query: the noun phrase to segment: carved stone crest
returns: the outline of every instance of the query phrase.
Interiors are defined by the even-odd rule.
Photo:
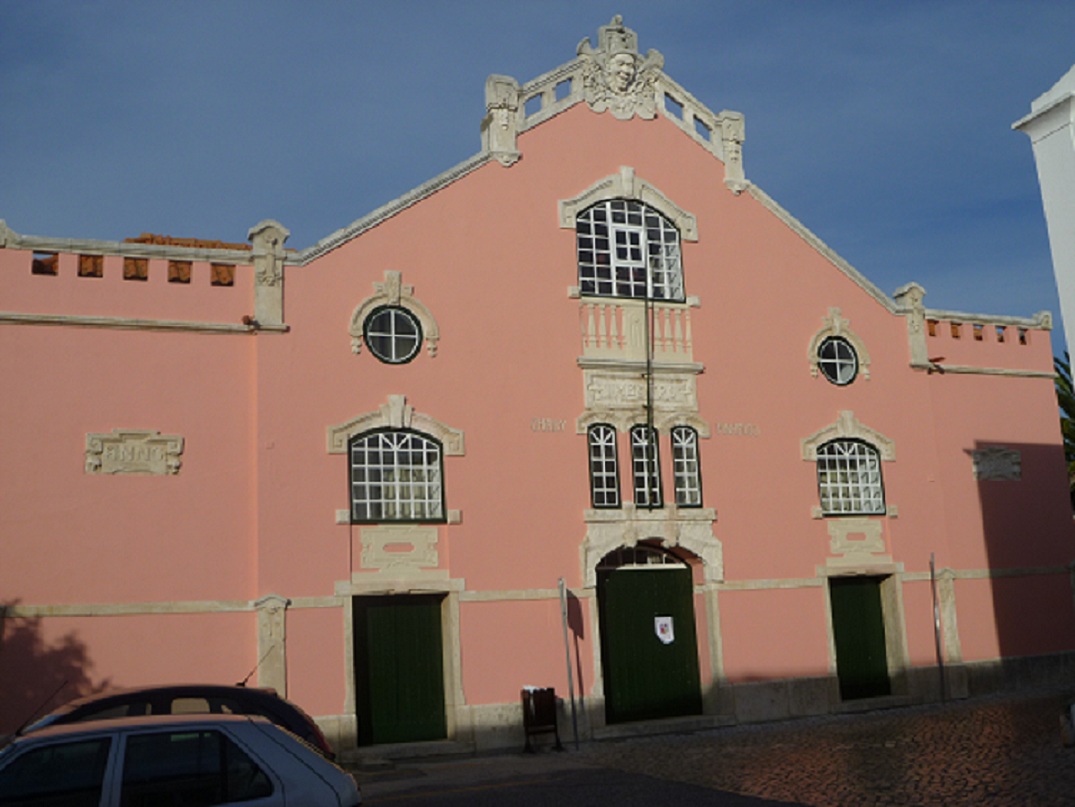
[[[588,39],[583,39],[578,46],[578,56],[584,61],[583,76],[583,97],[595,112],[611,111],[617,119],[626,120],[636,115],[645,119],[655,118],[657,106],[656,85],[658,71],[663,67],[663,55],[651,48],[643,58],[637,50],[637,34],[623,25],[621,16],[616,15],[609,25],[599,28],[598,45],[595,49]]]

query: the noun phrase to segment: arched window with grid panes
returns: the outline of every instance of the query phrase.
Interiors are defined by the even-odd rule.
[[[415,431],[386,429],[356,434],[349,443],[351,503],[351,520],[355,523],[398,522],[443,522],[445,518],[443,487],[442,445],[435,439]]]
[[[671,431],[671,438],[675,497],[676,505],[680,507],[702,507],[702,501],[698,434],[696,430],[687,426],[676,426]]]
[[[617,508],[621,506],[620,495],[618,459],[617,452],[617,434],[615,428],[607,424],[596,424],[589,427],[588,436],[589,462],[592,506],[596,508]]]
[[[632,461],[632,474],[635,506],[645,508],[658,508],[663,506],[658,449],[657,431],[648,425],[635,425],[630,430]]]
[[[877,448],[862,440],[850,439],[836,439],[823,444],[817,448],[817,475],[821,509],[825,515],[857,515],[886,513],[881,468],[881,459]]]
[[[597,203],[581,212],[576,219],[577,247],[580,293],[586,295],[674,301],[684,301],[684,292],[679,231],[664,215],[642,202],[628,199],[609,199]]]

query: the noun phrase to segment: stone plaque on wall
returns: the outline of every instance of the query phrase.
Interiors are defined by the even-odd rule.
[[[183,437],[176,435],[164,435],[156,431],[118,429],[109,434],[86,434],[85,473],[96,474],[172,475],[179,472],[184,443]]]
[[[646,380],[640,377],[611,372],[585,371],[585,392],[587,408],[593,410],[636,408],[645,404],[649,395],[656,409],[664,409],[697,411],[697,399],[694,376],[686,374],[672,374],[656,378],[648,390]]]

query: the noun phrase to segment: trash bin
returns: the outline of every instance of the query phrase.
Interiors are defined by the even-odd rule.
[[[531,736],[544,733],[553,733],[555,737],[555,748],[560,751],[564,750],[559,737],[557,718],[557,702],[554,688],[524,687],[521,692],[525,738],[525,752],[534,752],[531,743]]]

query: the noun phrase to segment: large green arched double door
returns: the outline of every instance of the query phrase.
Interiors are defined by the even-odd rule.
[[[597,582],[606,719],[610,723],[666,718],[701,713],[702,705],[693,601],[691,569],[682,563],[639,567],[599,568]]]

